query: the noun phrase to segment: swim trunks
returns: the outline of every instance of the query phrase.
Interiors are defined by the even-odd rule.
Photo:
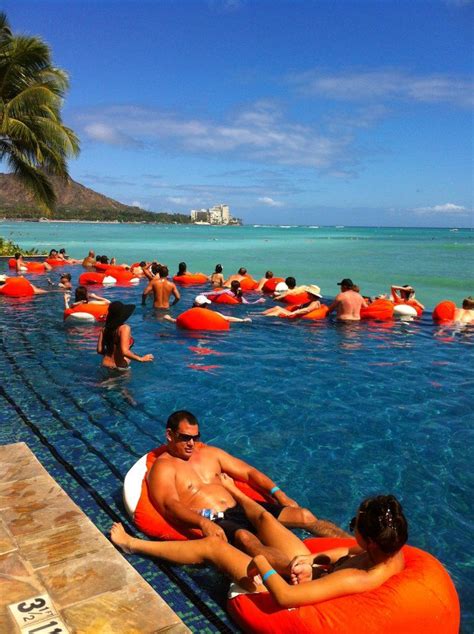
[[[233,544],[233,543],[237,530],[244,529],[254,534],[255,534],[255,528],[248,519],[242,507],[239,504],[224,511],[224,517],[213,520],[217,525],[221,527],[224,531],[229,543]],[[278,518],[284,506],[269,502],[261,502],[260,505],[267,511],[273,515],[273,517]]]

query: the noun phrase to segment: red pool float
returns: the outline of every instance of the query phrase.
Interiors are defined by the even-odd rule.
[[[65,260],[54,258],[49,258],[45,260],[50,266],[54,267],[63,266],[69,263]]]
[[[255,634],[435,634],[458,634],[460,619],[459,601],[456,590],[447,572],[438,560],[428,553],[412,546],[404,546],[405,567],[403,571],[393,576],[375,590],[343,596],[316,604],[289,609],[279,607],[269,593],[241,594],[227,601],[227,609],[233,619],[243,631]],[[355,545],[355,541],[350,539],[324,538],[312,538],[304,542],[312,552],[317,553],[341,546]]]
[[[283,297],[281,300],[284,303],[292,305],[300,305],[308,302],[311,298],[309,294],[305,290],[299,293],[289,294]]]
[[[433,311],[432,316],[433,320],[439,322],[446,322],[453,321],[455,316],[456,306],[454,302],[447,300],[441,302],[437,305]]]
[[[214,303],[233,305],[242,303],[232,294],[228,293],[224,292],[225,293],[218,293],[206,296]]]
[[[23,297],[30,296],[34,295],[34,291],[33,287],[29,281],[20,275],[19,277],[13,277],[7,278],[7,281],[0,288],[0,294],[11,297]]]
[[[93,272],[84,272],[79,277],[78,283],[83,286],[92,285],[102,285],[105,277],[105,273]]]
[[[64,321],[89,322],[101,322],[106,320],[109,304],[89,302],[64,310]]]
[[[244,291],[251,291],[255,290],[258,286],[258,282],[255,280],[250,276],[246,276],[241,280],[240,281],[240,288]]]
[[[180,285],[187,285],[187,286],[204,284],[209,282],[208,278],[205,274],[196,273],[198,274],[176,275],[172,278],[174,282]]]
[[[360,314],[361,320],[376,320],[385,321],[392,320],[393,318],[394,305],[392,301],[385,299],[377,299],[372,302],[367,308],[361,308]]]
[[[230,326],[229,322],[223,318],[220,314],[216,313],[211,310],[198,307],[193,307],[179,315],[176,321],[176,325],[182,329],[191,330],[219,331],[224,330],[229,330]]]
[[[280,283],[280,282],[284,282],[284,278],[278,277],[275,277],[268,279],[263,286],[262,291],[267,293],[271,293],[275,292],[276,285]]]

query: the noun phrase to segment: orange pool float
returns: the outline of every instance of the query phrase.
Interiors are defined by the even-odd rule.
[[[326,318],[328,314],[328,309],[330,308],[326,305],[322,305],[318,308],[302,316],[302,319],[311,320],[321,320]]]
[[[182,329],[193,330],[204,330],[211,331],[230,330],[230,323],[220,315],[211,310],[198,307],[194,307],[180,314],[176,321],[176,325]]]
[[[84,321],[88,322],[97,321],[105,321],[107,316],[108,308],[109,304],[89,302],[64,310],[64,320],[79,321]]]
[[[305,291],[301,292],[287,295],[281,299],[282,303],[293,305],[300,305],[308,302],[311,298],[309,294]]]
[[[20,275],[19,277],[13,277],[7,278],[7,281],[0,288],[0,294],[11,297],[23,297],[30,296],[34,295],[34,291],[33,287],[29,281]]]
[[[377,299],[372,302],[367,308],[361,308],[360,314],[361,320],[376,320],[385,321],[392,320],[393,318],[394,305],[392,301],[385,299]]]
[[[44,263],[40,262],[34,262],[25,261],[21,262],[21,267],[23,267],[26,272],[45,272]],[[8,261],[8,267],[16,269],[17,265],[17,260],[14,258],[10,258]]]
[[[455,316],[456,306],[454,302],[446,300],[439,303],[434,309],[432,315],[433,320],[439,322],[446,322],[453,321]]]
[[[87,286],[88,285],[99,285],[103,284],[103,281],[105,277],[105,273],[93,272],[85,272],[80,275],[78,281],[79,285]]]
[[[49,258],[45,260],[50,266],[54,267],[63,266],[69,263],[65,260],[54,258]]]
[[[403,551],[405,559],[405,569],[400,573],[393,576],[378,588],[372,591],[343,596],[316,604],[290,609],[283,609],[279,607],[269,593],[242,594],[228,600],[227,609],[233,619],[243,631],[255,634],[449,634],[458,634],[460,619],[459,599],[452,581],[440,562],[428,553],[412,546],[404,546]],[[355,541],[351,539],[323,538],[312,538],[304,542],[312,552],[316,553],[343,546],[355,545]]]
[[[199,274],[179,275],[181,276],[176,275],[172,278],[174,282],[180,285],[185,285],[189,286],[194,285],[199,285],[207,283],[209,281],[207,276],[203,274]]]
[[[213,303],[233,305],[242,303],[233,295],[229,293],[215,293],[217,294],[207,295],[207,296]]]
[[[255,290],[258,286],[258,282],[255,280],[250,276],[245,276],[240,282],[240,288],[244,291],[250,291]]]
[[[284,282],[284,278],[278,277],[275,277],[268,279],[265,283],[262,288],[262,291],[267,293],[271,293],[275,292],[276,285],[280,283],[280,282]]]
[[[171,524],[164,518],[151,501],[147,481],[148,474],[157,457],[166,451],[166,446],[163,445],[149,452],[146,456],[146,470],[140,485],[136,481],[134,486],[141,486],[138,503],[134,509],[129,509],[133,514],[133,520],[135,524],[141,531],[149,536],[165,540],[184,540],[202,537],[202,532],[198,529],[187,528],[176,524]],[[265,497],[245,483],[236,481],[236,485],[245,493],[257,501],[271,501],[270,498]]]
[[[110,267],[105,270],[105,276],[114,278],[119,283],[131,283],[131,284],[139,282],[139,278],[128,270],[120,267]]]

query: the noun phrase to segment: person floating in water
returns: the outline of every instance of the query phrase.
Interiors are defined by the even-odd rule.
[[[308,285],[301,288],[308,294],[309,299],[308,301],[295,307],[291,310],[279,306],[275,306],[264,311],[261,315],[268,317],[301,317],[321,307],[320,299],[322,298],[319,287],[315,285]]]
[[[462,304],[462,308],[456,308],[454,317],[454,321],[458,323],[469,324],[474,324],[474,297],[469,296],[464,299]]]
[[[224,286],[224,281],[223,268],[221,264],[217,264],[215,268],[215,272],[213,273],[209,276],[209,280],[214,288],[220,288]]]
[[[391,291],[392,301],[396,304],[407,304],[420,309],[421,312],[425,309],[424,305],[416,299],[415,294],[415,289],[409,285],[399,286],[391,285]]]
[[[362,502],[349,527],[354,533],[357,545],[350,547],[346,546],[316,554],[311,553],[303,542],[276,519],[273,514],[241,492],[227,474],[220,474],[220,481],[227,494],[243,509],[248,520],[266,545],[266,550],[273,553],[275,564],[264,554],[246,554],[215,536],[208,536],[202,539],[174,542],[160,542],[137,539],[127,534],[120,523],[113,524],[111,531],[111,541],[126,552],[156,557],[178,564],[213,564],[245,590],[251,592],[269,592],[279,607],[291,609],[300,606],[326,601],[350,594],[372,591],[380,587],[393,576],[403,571],[405,564],[401,550],[408,538],[408,527],[401,505],[393,495],[386,495],[369,498]]]

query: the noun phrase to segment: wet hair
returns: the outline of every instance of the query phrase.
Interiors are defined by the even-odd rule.
[[[63,254],[67,253],[66,252],[65,248],[61,248],[59,251],[59,253]]]
[[[14,255],[14,257],[17,261],[21,256],[22,254],[18,252],[17,251]]]
[[[404,299],[408,299],[414,295],[414,289],[410,286],[405,284],[401,290],[401,294],[406,298]]]
[[[95,259],[96,259],[96,262],[100,262],[101,261],[101,257],[103,256],[97,255]]]
[[[86,287],[87,286],[79,285],[75,290],[75,302],[83,301],[88,302],[88,291]]]
[[[222,273],[223,269],[222,265],[221,264],[217,264],[215,268],[215,273]]]
[[[472,310],[474,309],[474,297],[470,296],[463,300],[462,307],[463,309]]]
[[[103,264],[108,264],[108,257],[106,255],[102,255],[101,257],[100,255],[100,262]]]
[[[140,267],[145,267],[146,265],[146,261],[141,261],[139,264]]]
[[[53,256],[53,255],[58,253],[56,249],[51,249],[49,253],[49,257]]]
[[[65,273],[60,276],[60,279],[67,279],[70,283],[71,279],[71,274],[69,273]]]
[[[357,518],[357,529],[364,540],[374,542],[381,551],[387,554],[393,554],[399,551],[406,542],[408,537],[408,530],[407,521],[403,513],[401,503],[392,495],[381,495],[364,500],[359,507]]]
[[[360,287],[358,285],[354,284],[352,288],[353,291],[359,293],[360,293]]]
[[[290,276],[285,279],[285,282],[289,289],[291,290],[295,288],[296,286],[296,280],[295,278]]]
[[[178,429],[179,425],[183,420],[187,420],[191,425],[199,425],[197,418],[190,412],[185,410],[179,410],[172,413],[168,418],[166,424],[166,429],[169,429],[175,433]]]
[[[150,268],[153,275],[158,275],[156,274],[160,273],[161,267],[158,263],[154,262],[153,262]]]
[[[238,274],[244,276],[247,274],[247,269],[243,267],[241,267],[240,269],[239,267]]]
[[[273,278],[273,274],[274,275],[272,271],[268,270],[267,272],[266,270],[265,277],[266,279],[270,279]]]
[[[169,274],[169,270],[167,266],[165,265],[159,265],[159,270],[158,270],[160,278],[167,278]]]
[[[187,266],[185,262],[180,262],[178,266],[178,271],[177,275],[179,276],[185,274],[187,271]]]
[[[241,299],[243,294],[241,289],[240,286],[240,282],[237,280],[233,280],[231,283],[230,289],[234,294],[237,298]]]

